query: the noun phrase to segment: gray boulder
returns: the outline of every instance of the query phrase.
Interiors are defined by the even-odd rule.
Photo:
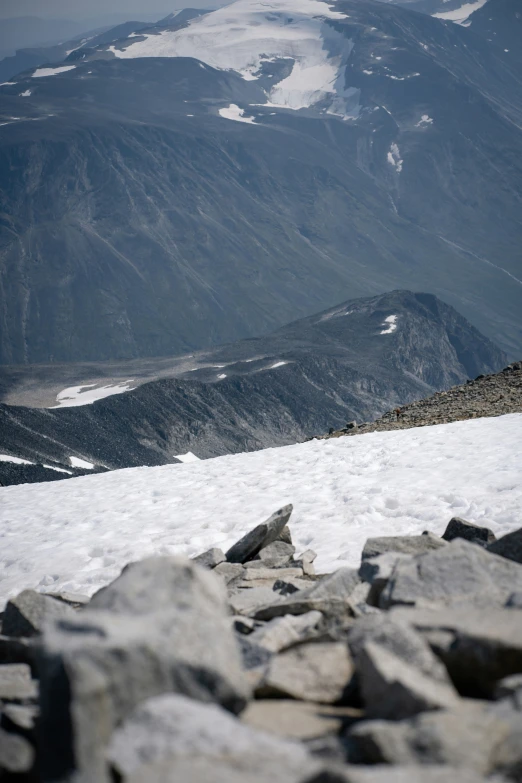
[[[263,549],[278,539],[287,524],[293,510],[293,506],[289,504],[276,512],[265,522],[259,525],[249,532],[229,549],[226,554],[227,561],[231,563],[244,563],[252,559]]]
[[[273,653],[277,653],[298,642],[310,635],[324,617],[320,611],[312,611],[301,615],[296,616],[290,615],[275,618],[255,630],[249,635],[249,640],[260,645]]]
[[[341,700],[353,674],[353,664],[346,645],[340,642],[315,643],[301,644],[273,657],[269,663],[264,677],[255,694],[262,697],[288,697],[305,701],[315,701],[321,703],[335,703]]]
[[[397,536],[368,538],[363,548],[362,557],[362,561],[390,552],[397,552],[409,555],[417,555],[434,550],[442,548],[446,546],[446,542],[431,533],[427,533],[419,536]]]
[[[482,606],[502,606],[513,591],[522,588],[522,570],[520,566],[462,539],[456,539],[441,549],[404,561],[398,562],[381,596],[380,605],[384,608],[399,604],[408,605],[422,604],[427,602],[450,605],[467,604]]]
[[[212,548],[193,558],[193,561],[199,565],[206,568],[213,569],[221,563],[225,562],[226,558],[222,550],[218,548]]]
[[[304,740],[311,740],[330,735],[337,735],[344,729],[355,722],[361,715],[360,711],[351,707],[329,705],[286,699],[258,699],[251,701],[241,716],[242,721],[254,728],[289,738]]]
[[[512,609],[492,609],[487,611],[465,607],[457,609],[439,611],[399,608],[392,610],[391,617],[399,622],[407,622],[423,635],[444,663],[453,681],[463,695],[492,697],[497,682],[508,676],[522,672],[522,623],[514,622]],[[484,550],[476,548],[479,553]]]
[[[522,563],[522,528],[519,529],[507,534],[488,546],[488,551],[518,563]]]
[[[218,703],[235,712],[243,708],[249,695],[234,634],[229,621],[224,587],[212,573],[183,558],[159,556],[128,566],[117,580],[94,596],[89,607],[71,620],[54,622],[43,632],[41,657],[42,761],[43,780],[61,779],[77,770],[75,779],[103,783],[109,779],[103,751],[115,726],[120,724],[138,704],[151,696],[169,692],[179,692],[197,700]],[[64,729],[57,733],[55,725]]]
[[[163,783],[187,781],[229,781],[249,783],[300,783],[310,767],[317,767],[301,745],[251,728],[238,720],[215,705],[205,705],[178,695],[167,695],[144,701],[114,734],[110,743],[107,756],[112,769],[122,783],[138,782]]]
[[[10,775],[21,775],[30,771],[34,762],[34,750],[30,743],[23,737],[7,732],[0,728],[0,778],[3,780],[14,780]],[[20,778],[22,781],[26,778]]]
[[[254,615],[256,619],[267,620],[287,614],[297,615],[306,613],[313,610],[321,611],[323,614],[339,616],[353,616],[353,610],[350,600],[356,588],[360,583],[358,572],[354,569],[342,568],[337,571],[324,577],[313,584],[310,588],[296,592],[285,599],[258,609]]]
[[[357,670],[361,694],[368,718],[383,718],[393,720],[399,720],[427,711],[453,707],[458,701],[458,695],[451,683],[432,679],[385,648],[372,642],[367,642],[358,655]]]
[[[245,569],[241,564],[235,564],[226,562],[222,562],[213,569],[213,573],[219,576],[227,586],[236,580],[241,579]]]
[[[2,624],[2,631],[4,635],[15,637],[31,637],[39,634],[47,621],[75,615],[73,609],[66,603],[44,594],[39,593],[33,590],[25,590],[17,596],[9,600],[6,606]]]
[[[38,696],[38,686],[36,681],[32,680],[30,667],[26,663],[0,664],[0,699],[6,701],[22,701],[28,699],[36,699]]]
[[[368,605],[375,607],[379,607],[380,597],[390,578],[395,567],[398,562],[409,559],[412,556],[397,552],[387,552],[385,553],[362,561],[359,570],[359,575],[363,582],[370,585],[367,600]]]
[[[497,538],[490,529],[462,519],[458,517],[454,517],[450,521],[447,526],[445,531],[441,537],[448,542],[457,538],[461,538],[476,543],[484,545],[493,543]]]
[[[265,567],[272,568],[284,566],[291,563],[294,554],[296,550],[294,546],[279,540],[276,540],[261,550],[255,557],[250,564],[250,566],[255,566],[258,560]]]

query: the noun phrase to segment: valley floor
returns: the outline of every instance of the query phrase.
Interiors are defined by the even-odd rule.
[[[377,535],[419,534],[427,528],[441,535],[452,515],[487,524],[499,536],[522,525],[522,413],[502,416],[399,431],[370,433],[363,437],[317,440],[292,446],[221,457],[190,464],[128,469],[50,483],[0,488],[0,601],[28,587],[49,592],[64,590],[90,594],[116,577],[124,565],[152,554],[182,553],[192,556],[214,545],[224,549],[286,502],[294,504],[292,533],[298,553],[310,547],[318,553],[316,564],[318,573],[357,564],[366,538]]]

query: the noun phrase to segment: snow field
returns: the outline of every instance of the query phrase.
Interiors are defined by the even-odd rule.
[[[453,515],[489,525],[500,536],[522,525],[522,413],[505,416],[414,429],[325,440],[190,463],[151,468],[137,468],[49,483],[0,488],[0,602],[27,587],[47,591],[67,590],[90,594],[116,577],[126,563],[151,555],[181,553],[192,556],[214,545],[225,550],[242,535],[287,502],[295,504],[290,526],[298,554],[310,547],[318,553],[316,564],[318,573],[357,563],[366,538],[378,535],[420,534],[427,528],[440,535]]]
[[[133,382],[133,378],[122,382],[98,387],[96,383],[77,386],[69,387],[59,392],[56,398],[57,404],[52,408],[63,407],[70,407],[81,406],[94,403],[96,401],[113,395],[122,393],[133,389],[134,387],[127,385]]]

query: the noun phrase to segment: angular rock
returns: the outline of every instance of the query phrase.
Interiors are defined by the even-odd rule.
[[[380,605],[384,608],[399,604],[410,605],[427,602],[451,605],[466,604],[481,606],[502,606],[513,591],[522,588],[522,570],[520,566],[462,539],[456,539],[438,550],[404,561],[398,562],[381,596]]]
[[[279,535],[276,540],[292,545],[293,543],[290,529],[288,525],[286,525],[283,529]]]
[[[298,559],[305,574],[311,576],[315,575],[315,568],[313,564],[317,557],[317,553],[313,550],[309,549],[302,553]]]
[[[445,531],[441,537],[448,542],[458,538],[465,539],[472,542],[484,544],[492,544],[497,538],[490,529],[462,519],[458,517],[454,517],[450,521],[447,526]]]
[[[276,592],[269,586],[258,586],[247,589],[242,589],[228,597],[229,605],[234,614],[243,615],[255,614],[260,607],[264,606],[268,603],[277,602],[277,600],[282,600]]]
[[[115,726],[120,724],[138,704],[153,695],[169,692],[183,693],[196,700],[216,702],[233,711],[241,711],[250,693],[242,669],[235,637],[228,618],[224,587],[212,573],[181,557],[158,557],[131,564],[113,583],[96,594],[87,608],[70,620],[56,621],[45,630],[42,640],[41,672],[42,746],[42,780],[55,780],[76,774],[77,780],[109,781],[104,750]]]
[[[249,636],[249,640],[265,648],[273,653],[277,653],[307,637],[317,626],[323,618],[322,612],[312,611],[301,615],[295,616],[289,615],[282,617],[275,618],[258,628]]]
[[[504,678],[497,683],[494,692],[494,698],[499,700],[516,696],[518,694],[522,694],[522,673],[518,673]]]
[[[108,758],[118,780],[127,783],[140,781],[154,783],[218,781],[268,783],[299,783],[308,772],[309,767],[318,767],[299,744],[250,728],[215,705],[205,705],[177,695],[168,695],[151,699],[141,704],[115,733],[108,748]]]
[[[291,563],[296,548],[292,545],[279,540],[277,540],[262,549],[250,563],[251,566],[257,564],[257,561],[261,561],[265,567],[271,568],[284,566]]]
[[[30,743],[24,738],[15,734],[12,734],[0,729],[0,778],[4,779],[4,773],[19,774],[30,772],[34,762],[34,750]],[[7,780],[7,774],[5,779]]]
[[[2,708],[2,727],[7,729],[16,733],[22,733],[26,735],[32,735],[39,712],[38,706],[30,705],[4,704]]]
[[[488,551],[507,559],[511,560],[517,563],[522,563],[522,528],[519,529],[507,534],[488,546]]]
[[[31,637],[40,634],[46,621],[73,616],[73,609],[65,603],[49,596],[32,590],[25,590],[16,597],[9,600],[6,606],[2,624],[2,631],[4,635],[15,637]]]
[[[90,602],[90,597],[86,595],[82,594],[75,593],[67,591],[64,591],[56,593],[48,593],[48,595],[55,599],[63,602],[75,608],[79,608],[86,605]]]
[[[233,624],[234,630],[238,633],[243,635],[247,635],[251,634],[254,629],[258,624],[251,618],[244,616],[237,615],[233,617]]]
[[[409,555],[416,555],[446,547],[446,542],[431,533],[427,533],[419,536],[395,536],[371,538],[367,539],[363,549],[362,556],[362,561],[390,552],[397,552]]]
[[[382,718],[392,720],[401,720],[426,711],[450,708],[458,702],[458,695],[451,684],[432,679],[383,647],[372,642],[367,642],[359,653],[357,664],[357,671],[362,698],[369,718]]]
[[[522,672],[522,623],[513,621],[513,609],[496,609],[487,611],[465,608],[438,611],[398,608],[391,611],[392,619],[410,624],[426,638],[445,665],[453,682],[461,694],[475,697],[484,696],[491,699],[498,681],[508,676]],[[475,547],[479,553],[484,551]]]
[[[219,575],[223,580],[226,586],[235,580],[242,578],[244,571],[244,567],[240,564],[235,564],[224,562],[219,564],[213,569],[213,573]]]
[[[351,729],[349,736],[351,748],[350,757],[358,763],[404,765],[421,765],[444,764],[456,767],[464,767],[485,776],[502,771],[509,765],[516,769],[516,761],[510,753],[511,744],[516,736],[520,737],[520,726],[511,722],[510,716],[499,717],[488,710],[487,702],[462,702],[456,709],[424,713],[408,720],[393,722],[378,720],[361,722]],[[423,780],[424,766],[419,778]]]
[[[359,570],[359,575],[363,582],[370,585],[367,601],[370,606],[378,607],[381,594],[388,582],[397,563],[408,559],[412,556],[396,552],[386,552],[386,553],[362,561]]]
[[[252,559],[264,548],[278,539],[286,525],[293,510],[293,505],[289,504],[276,512],[266,521],[247,533],[244,537],[237,542],[227,551],[226,556],[227,561],[231,563],[244,563]]]
[[[226,561],[225,555],[221,549],[217,548],[212,548],[193,558],[193,561],[199,565],[206,568],[213,569],[221,563]]]
[[[346,645],[341,642],[299,644],[298,645],[272,658],[262,682],[255,693],[262,697],[288,697],[305,701],[313,701],[321,703],[335,703],[341,700],[353,673],[353,664]]]
[[[358,619],[353,625],[348,634],[348,642],[351,654],[357,670],[359,663],[359,658],[365,645],[370,642],[378,645],[402,660],[408,665],[432,680],[446,686],[450,684],[450,680],[446,668],[434,654],[423,637],[409,625],[405,622],[399,622],[385,613],[384,615],[371,615]]]
[[[314,610],[320,611],[326,614],[340,616],[353,616],[350,600],[355,588],[361,583],[356,569],[342,568],[337,571],[324,577],[305,590],[301,590],[285,599],[258,609],[253,616],[260,620],[267,620],[287,614],[298,615]]]
[[[294,578],[298,578],[303,576],[303,571],[301,568],[293,567],[275,567],[271,568],[267,567],[251,567],[249,562],[248,567],[245,567],[244,572],[241,578],[244,581],[261,580],[271,580],[273,583],[279,579],[282,580]]]
[[[38,687],[37,682],[31,679],[31,669],[26,663],[0,664],[0,700],[11,701],[22,701],[28,699],[34,699],[38,697]]]
[[[336,735],[362,717],[360,710],[349,707],[339,707],[311,702],[280,699],[261,699],[250,702],[246,709],[240,717],[243,722],[254,728],[290,738],[304,740],[308,740],[332,734]]]

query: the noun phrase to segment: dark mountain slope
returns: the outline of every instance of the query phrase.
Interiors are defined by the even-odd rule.
[[[177,378],[144,383],[137,389],[84,406],[43,410],[0,405],[1,452],[26,460],[70,469],[71,455],[108,469],[175,462],[174,455],[192,451],[202,458],[295,442],[352,419],[369,420],[391,407],[461,382],[471,375],[496,370],[506,362],[506,356],[452,309],[431,295],[397,292],[369,299],[351,301],[319,315],[288,326],[264,338],[243,341],[206,354],[204,364],[193,358],[196,369]],[[0,462],[5,481],[11,481],[19,466]],[[27,481],[27,467],[23,467],[21,480]]]
[[[398,287],[432,291],[457,307],[513,355],[522,343],[522,275],[520,270],[522,153],[522,85],[506,61],[471,31],[396,6],[355,0],[340,4],[350,18],[332,23],[350,49],[344,85],[359,91],[360,114],[348,121],[323,113],[321,107],[290,112],[266,105],[265,86],[281,65],[275,64],[265,80],[246,81],[232,71],[219,71],[187,58],[95,59],[48,78],[33,79],[31,73],[0,91],[0,232],[0,361],[7,363],[117,359],[185,352],[262,333],[330,305],[342,297],[372,295]],[[235,122],[218,114],[232,103],[255,118],[255,123]]]

